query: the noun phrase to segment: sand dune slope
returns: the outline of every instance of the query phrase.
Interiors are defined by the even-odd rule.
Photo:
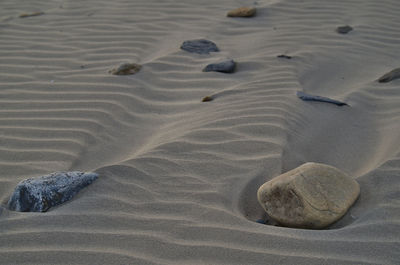
[[[400,257],[400,80],[383,84],[376,81],[381,75],[400,66],[400,17],[400,7],[396,0],[374,1],[291,1],[287,0],[261,1],[144,1],[60,1],[21,1],[3,0],[0,5],[0,264],[399,264]],[[361,195],[357,202],[341,220],[325,230],[301,230],[261,224],[254,221],[266,218],[256,199],[256,191],[263,182],[309,161],[333,165],[349,173],[360,183]],[[45,213],[18,213],[6,209],[7,201],[16,184],[23,179],[52,172],[69,170],[96,171],[100,178],[70,201]],[[204,38],[214,41],[221,51],[207,55],[192,54],[178,49],[184,40]],[[227,58],[233,58],[238,64],[234,75],[201,71],[207,65]],[[298,90],[346,101],[349,105],[341,107],[324,103],[302,101],[295,96]],[[140,72],[131,76],[113,76],[107,71],[125,61],[143,65]],[[226,11],[245,5],[257,7],[257,16],[252,18],[226,18]],[[335,28],[349,24],[355,29],[347,34],[338,34]],[[43,11],[43,15],[21,18],[19,14]],[[214,101],[200,102],[204,96],[211,96]],[[292,59],[276,58],[280,54],[291,55]]]

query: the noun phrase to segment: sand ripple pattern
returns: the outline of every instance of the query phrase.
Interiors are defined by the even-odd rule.
[[[396,146],[400,139],[400,92],[398,82],[380,84],[375,81],[383,74],[399,66],[400,7],[395,0],[377,1],[288,1],[257,1],[257,16],[251,19],[226,19],[226,12],[239,4],[234,1],[157,1],[153,0],[125,1],[54,1],[35,0],[17,4],[11,0],[2,0],[0,12],[0,198],[0,264],[395,264],[399,263],[400,206],[400,149]],[[307,161],[328,163],[344,169],[356,177],[362,187],[360,199],[347,215],[329,230],[313,231],[263,225],[253,222],[264,215],[256,201],[255,192],[260,184]],[[20,180],[57,170],[94,170],[101,175],[97,181],[71,201],[46,213],[15,213],[4,208],[12,189]],[[178,48],[185,39],[206,38],[216,43],[222,52],[209,55],[189,54]],[[333,97],[350,103],[350,108],[299,101],[295,95],[296,90]],[[238,62],[237,73],[229,75],[201,72],[203,66],[228,57]],[[137,75],[120,77],[107,74],[110,68],[127,61],[143,64],[142,70]],[[346,35],[336,34],[335,27],[350,24],[355,30]],[[18,18],[19,13],[39,11],[45,13],[38,17]],[[291,61],[275,57],[279,54],[292,55]],[[203,96],[213,96],[213,102],[201,103]]]

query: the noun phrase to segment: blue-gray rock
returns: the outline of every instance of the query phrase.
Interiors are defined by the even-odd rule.
[[[377,80],[381,83],[384,83],[392,81],[392,80],[400,78],[400,68],[397,68],[385,74]]]
[[[184,41],[180,48],[186,51],[194,53],[203,54],[208,54],[211,52],[218,52],[219,50],[215,43],[211,41],[204,39],[195,39],[197,40],[192,40]]]
[[[20,182],[16,187],[8,202],[8,209],[23,212],[44,212],[52,207],[63,203],[71,199],[75,194],[98,178],[98,173],[85,173],[77,171],[71,172],[57,172],[47,175],[39,177],[26,179]]]
[[[343,102],[325,97],[308,94],[301,91],[297,91],[297,96],[301,99],[305,101],[316,101],[328,103],[334,104],[340,106],[348,105],[348,104]]]
[[[346,25],[347,26],[343,26],[337,27],[336,32],[342,34],[346,34],[354,29],[350,26]]]
[[[235,70],[236,64],[232,59],[230,60],[229,60],[217,63],[210,64],[206,66],[203,70],[203,72],[208,72],[212,71],[226,73],[233,73]]]

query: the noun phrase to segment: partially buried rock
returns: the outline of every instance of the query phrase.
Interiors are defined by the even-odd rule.
[[[308,94],[304,92],[300,91],[297,91],[296,93],[297,97],[303,100],[304,101],[313,101],[329,103],[334,104],[338,106],[348,106],[348,104],[344,102],[329,98],[316,95]]]
[[[341,26],[337,27],[336,32],[342,34],[346,34],[354,29],[350,26],[346,25],[347,26]]]
[[[56,172],[49,175],[23,180],[18,184],[8,202],[8,209],[23,212],[45,212],[50,208],[70,200],[75,194],[98,178],[98,174],[94,173],[85,173],[77,171],[71,172]]]
[[[299,167],[277,177],[263,184],[259,189],[257,194],[258,200],[269,216],[282,225],[289,227],[318,229],[325,228],[342,217],[357,198],[360,192],[359,184],[347,175],[334,167],[322,164],[314,163],[306,163]]]
[[[140,71],[140,70],[142,66],[138,64],[132,63],[124,63],[119,66],[119,67],[111,69],[109,72],[110,73],[114,75],[131,75],[135,74]]]
[[[44,14],[44,12],[39,11],[37,12],[27,13],[23,13],[19,15],[20,18],[24,18],[28,17],[39,16]]]
[[[389,82],[396,79],[400,78],[400,68],[397,68],[385,74],[377,80],[379,81],[377,82],[384,83]]]
[[[239,7],[241,8],[234,9],[228,12],[227,15],[229,17],[253,17],[256,13],[256,8],[252,7]]]
[[[284,54],[280,54],[282,55],[278,55],[277,58],[291,59],[292,59],[292,57]]]
[[[192,40],[184,41],[180,48],[188,52],[202,54],[208,54],[211,52],[218,52],[219,50],[215,43],[211,41],[204,39],[194,39],[196,40]]]
[[[208,102],[213,100],[213,97],[209,96],[207,96],[203,98],[202,101],[203,102]]]
[[[212,71],[226,73],[232,73],[235,71],[236,63],[232,60],[228,60],[222,62],[210,64],[206,66],[203,70],[203,72],[208,72]]]

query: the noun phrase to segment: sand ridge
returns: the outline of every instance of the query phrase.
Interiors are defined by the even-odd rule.
[[[0,215],[0,264],[396,264],[399,260],[399,195],[400,151],[398,147],[400,117],[398,80],[383,84],[376,81],[381,75],[399,67],[399,6],[395,0],[375,1],[256,1],[257,15],[249,19],[225,17],[228,11],[240,6],[253,5],[253,1],[101,1],[30,1],[21,3],[3,0],[0,11],[0,197],[3,209]],[[311,161],[331,164],[349,173],[360,183],[361,195],[354,207],[332,229],[320,231],[282,228],[255,223],[265,215],[256,200],[256,191],[262,183],[305,162]],[[44,213],[17,213],[4,208],[12,190],[20,180],[60,170],[96,171],[100,176],[98,180],[68,203]],[[217,44],[221,52],[206,55],[191,54],[178,49],[184,40],[207,38]],[[298,90],[334,98],[349,103],[350,108],[315,102],[304,102],[295,97]],[[238,64],[234,74],[201,72],[206,65],[227,58],[233,58]],[[125,62],[141,63],[142,69],[133,76],[113,76],[107,71]],[[345,35],[337,34],[335,28],[350,24],[354,30]],[[40,16],[19,18],[20,13],[45,12]],[[280,53],[292,56],[290,60],[276,58]],[[213,102],[200,102],[204,96],[213,96]]]

